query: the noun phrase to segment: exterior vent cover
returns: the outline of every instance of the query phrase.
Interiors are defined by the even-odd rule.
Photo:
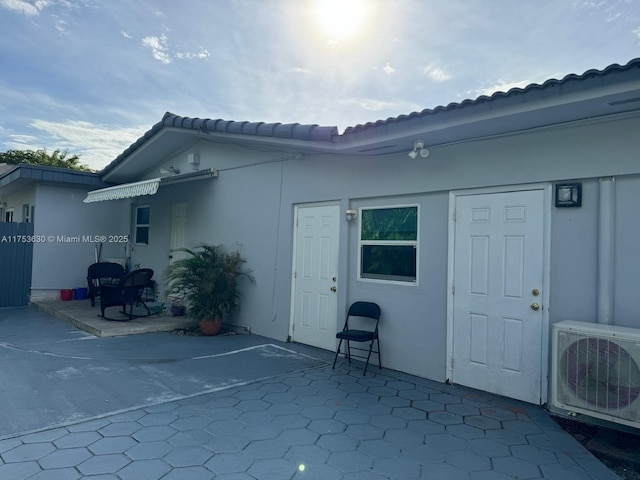
[[[564,321],[553,325],[552,368],[552,404],[561,409],[633,427],[640,428],[640,330],[615,326],[568,321]]]

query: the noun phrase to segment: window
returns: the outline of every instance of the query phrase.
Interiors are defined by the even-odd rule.
[[[360,279],[366,279],[399,282],[417,283],[418,210],[418,206],[404,206],[402,207],[366,208],[361,210],[360,247]]]
[[[137,206],[135,212],[135,244],[142,244],[147,245],[149,242],[150,206]]]
[[[13,222],[13,216],[14,210],[12,209],[7,209],[5,212],[5,222]]]

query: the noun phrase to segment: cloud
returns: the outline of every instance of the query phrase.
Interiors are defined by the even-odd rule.
[[[194,51],[172,51],[169,45],[168,37],[163,34],[159,37],[155,36],[146,37],[142,39],[142,45],[152,50],[153,57],[164,64],[170,64],[174,59],[185,60],[194,60],[199,59],[201,60],[209,58],[211,54],[205,47],[200,46],[198,50]],[[130,36],[126,38],[131,38]]]
[[[39,15],[40,11],[46,7],[51,5],[51,2],[48,0],[36,0],[35,2],[31,2],[27,0],[0,0],[0,7],[10,10],[18,12],[23,14],[29,16]]]
[[[159,37],[154,36],[146,37],[142,39],[142,45],[145,47],[151,48],[154,58],[165,64],[171,63],[171,59],[168,53],[167,38],[164,34]]]
[[[632,33],[634,33],[638,38],[639,40],[640,38],[640,27],[637,28],[633,30],[632,29]]]
[[[124,30],[120,32],[122,36],[128,39],[132,39],[132,35],[126,31],[125,32]]]
[[[440,83],[451,79],[451,75],[446,71],[446,67],[443,68],[437,67],[432,64],[430,64],[423,70],[423,74],[435,82]]]
[[[58,149],[68,150],[70,154],[78,154],[81,158],[81,162],[95,169],[100,169],[117,157],[124,150],[148,129],[148,125],[141,127],[116,127],[83,121],[65,120],[59,122],[37,119],[31,122],[30,127],[45,133],[36,135],[20,134],[8,129],[2,129],[0,132],[10,140],[3,142],[5,148],[23,150],[27,149],[34,150],[45,148],[50,151]]]
[[[385,73],[390,74],[391,74],[396,71],[395,70],[390,64],[388,61],[387,63],[383,69]]]

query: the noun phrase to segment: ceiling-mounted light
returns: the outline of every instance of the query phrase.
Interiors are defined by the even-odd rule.
[[[161,168],[160,170],[160,174],[165,175],[175,175],[180,173],[180,170],[176,168],[172,165],[170,165],[166,168]]]
[[[412,159],[416,159],[418,155],[418,154],[423,158],[425,158],[429,156],[429,151],[428,149],[424,147],[424,142],[421,140],[416,140],[414,143],[414,147],[408,154]]]

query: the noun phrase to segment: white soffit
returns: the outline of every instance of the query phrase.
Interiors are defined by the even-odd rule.
[[[161,180],[160,178],[157,178],[148,180],[115,186],[88,192],[87,197],[82,201],[85,203],[90,203],[94,202],[130,198],[147,195],[154,195],[158,190]]]

